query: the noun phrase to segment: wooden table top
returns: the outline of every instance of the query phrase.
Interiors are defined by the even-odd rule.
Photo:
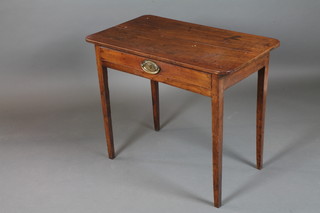
[[[226,30],[195,24],[170,19],[151,15],[145,15],[97,33],[90,35],[86,38],[87,41],[98,45],[118,50],[152,59],[158,60],[180,66],[218,75],[227,75],[240,69],[261,56],[269,52],[270,50],[279,46],[280,42],[276,39]]]

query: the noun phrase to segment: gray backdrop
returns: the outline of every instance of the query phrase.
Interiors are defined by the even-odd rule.
[[[28,0],[1,0],[0,8],[0,212],[78,212],[289,212],[318,212],[320,193],[320,133],[319,98],[320,0],[272,0],[264,1],[242,0],[222,1],[196,0],[107,1],[59,0],[54,1]],[[259,171],[254,168],[255,158],[255,122],[256,74],[226,92],[225,104],[223,182],[223,206],[219,210],[212,207],[211,134],[210,99],[206,97],[161,84],[160,88],[161,116],[161,132],[152,131],[151,99],[148,80],[110,70],[110,82],[115,144],[118,157],[112,161],[105,158],[105,144],[93,45],[84,42],[85,36],[144,14],[153,14],[195,23],[277,38],[281,41],[281,47],[271,52],[270,76],[265,143],[265,168]]]

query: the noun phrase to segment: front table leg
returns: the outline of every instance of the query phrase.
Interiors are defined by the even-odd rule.
[[[258,79],[257,100],[257,105],[256,126],[256,151],[257,169],[262,169],[263,165],[263,154],[264,134],[265,115],[266,103],[267,90],[268,82],[268,65],[266,65],[266,66],[258,71]]]
[[[214,202],[214,206],[218,208],[221,206],[221,196],[222,174],[222,153],[223,131],[223,109],[224,95],[223,80],[222,80],[215,76],[212,76],[212,97],[211,95],[212,103],[212,149],[213,171],[213,180]]]
[[[108,77],[107,68],[101,65],[99,48],[97,46],[96,48],[96,52],[97,66],[98,74],[100,89],[101,101],[103,114],[105,131],[106,141],[107,143],[108,155],[110,159],[114,159],[115,157],[114,145],[113,140],[113,132],[112,128],[111,111],[110,100],[108,82]]]

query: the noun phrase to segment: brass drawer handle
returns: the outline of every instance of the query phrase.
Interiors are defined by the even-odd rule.
[[[147,73],[152,74],[156,74],[160,71],[160,67],[154,62],[149,60],[145,60],[141,62],[141,67],[143,70],[144,71]]]

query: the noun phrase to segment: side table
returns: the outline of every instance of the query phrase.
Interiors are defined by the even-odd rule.
[[[97,33],[87,36],[86,41],[94,44],[96,57],[106,138],[109,159],[115,158],[112,127],[107,68],[111,68],[150,79],[153,109],[154,128],[157,132],[160,128],[159,109],[159,97],[158,82],[164,83],[206,96],[211,97],[212,117],[212,154],[213,176],[214,207],[221,207],[222,155],[224,91],[257,71],[258,73],[256,125],[256,153],[257,169],[262,169],[263,159],[264,127],[268,76],[269,52],[274,48],[278,47],[280,42],[276,39],[242,33],[210,27],[149,15],[145,15]]]

